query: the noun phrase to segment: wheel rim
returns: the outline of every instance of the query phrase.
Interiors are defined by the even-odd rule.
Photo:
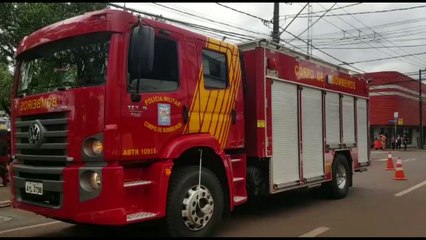
[[[346,184],[346,170],[343,164],[339,162],[336,174],[337,185],[340,190],[344,189]]]
[[[190,188],[186,194],[183,200],[182,207],[182,218],[185,224],[190,230],[195,231],[200,230],[205,227],[210,220],[213,214],[214,208],[214,203],[213,198],[209,190],[205,186],[201,185],[199,190],[197,192],[198,185],[197,185]]]

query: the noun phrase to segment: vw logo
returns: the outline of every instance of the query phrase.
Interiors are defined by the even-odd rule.
[[[39,146],[42,142],[43,134],[43,128],[39,121],[34,121],[36,122],[31,123],[29,127],[28,139],[30,144],[33,145]]]

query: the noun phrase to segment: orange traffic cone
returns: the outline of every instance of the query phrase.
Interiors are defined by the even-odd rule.
[[[393,164],[393,161],[392,156],[390,151],[388,154],[388,157],[386,170],[395,170],[395,168]]]
[[[397,180],[408,180],[405,177],[404,170],[403,172],[402,162],[400,158],[398,157],[394,179]]]

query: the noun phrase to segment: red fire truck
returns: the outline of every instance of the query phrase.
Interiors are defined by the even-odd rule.
[[[43,28],[24,38],[18,47],[16,57],[17,62],[12,105],[12,152],[11,177],[13,206],[51,218],[80,224],[121,225],[163,218],[168,233],[173,236],[210,236],[220,224],[223,215],[252,198],[299,188],[322,187],[331,197],[342,198],[347,195],[354,172],[364,171],[370,163],[368,143],[368,88],[365,80],[345,69],[263,40],[237,45],[217,40],[165,23],[149,19],[142,19],[126,11],[106,9],[87,13]]]

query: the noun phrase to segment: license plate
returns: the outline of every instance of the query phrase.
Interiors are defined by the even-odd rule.
[[[30,194],[43,195],[43,183],[37,182],[25,182],[25,192]]]

